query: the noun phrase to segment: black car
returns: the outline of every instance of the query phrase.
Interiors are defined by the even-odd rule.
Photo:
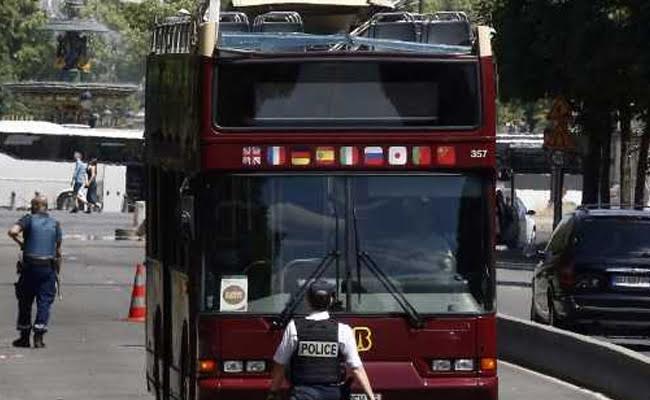
[[[539,255],[544,258],[535,269],[532,284],[531,320],[567,329],[636,332],[650,336],[650,211],[619,209],[601,209],[580,208],[564,218],[553,233],[545,251]]]

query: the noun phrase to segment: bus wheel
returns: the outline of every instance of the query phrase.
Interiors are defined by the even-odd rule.
[[[56,202],[56,206],[57,210],[68,210],[73,208],[74,206],[75,200],[75,196],[73,192],[69,191],[70,192],[66,192],[62,193],[57,197]]]
[[[160,375],[160,363],[161,353],[160,348],[161,344],[160,321],[160,315],[158,311],[155,318],[154,329],[154,361],[153,370],[154,380],[155,400],[162,400],[162,391]]]
[[[184,322],[183,326],[182,335],[180,358],[179,357],[180,367],[179,381],[180,399],[183,400],[189,400],[189,362],[188,341],[187,322]]]

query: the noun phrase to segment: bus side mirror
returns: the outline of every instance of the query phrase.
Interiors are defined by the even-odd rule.
[[[193,240],[195,237],[194,210],[194,197],[185,195],[181,197],[180,226],[182,237],[187,241]]]

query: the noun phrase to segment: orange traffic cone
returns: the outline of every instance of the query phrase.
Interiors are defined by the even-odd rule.
[[[129,313],[127,320],[133,322],[144,322],[146,315],[145,285],[145,267],[141,264],[137,264],[136,271],[132,293],[131,303]]]

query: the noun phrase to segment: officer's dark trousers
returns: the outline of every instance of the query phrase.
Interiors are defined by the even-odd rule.
[[[337,386],[332,386],[314,385],[312,386],[296,386],[291,389],[289,400],[341,400],[341,389]]]
[[[46,332],[50,314],[50,308],[56,296],[56,275],[54,270],[51,266],[37,265],[30,265],[26,263],[16,285],[16,294],[18,301],[18,312],[17,329],[21,331],[28,331],[32,328],[31,313],[34,300],[36,300],[37,308],[36,317],[34,321],[33,328],[35,332]]]

